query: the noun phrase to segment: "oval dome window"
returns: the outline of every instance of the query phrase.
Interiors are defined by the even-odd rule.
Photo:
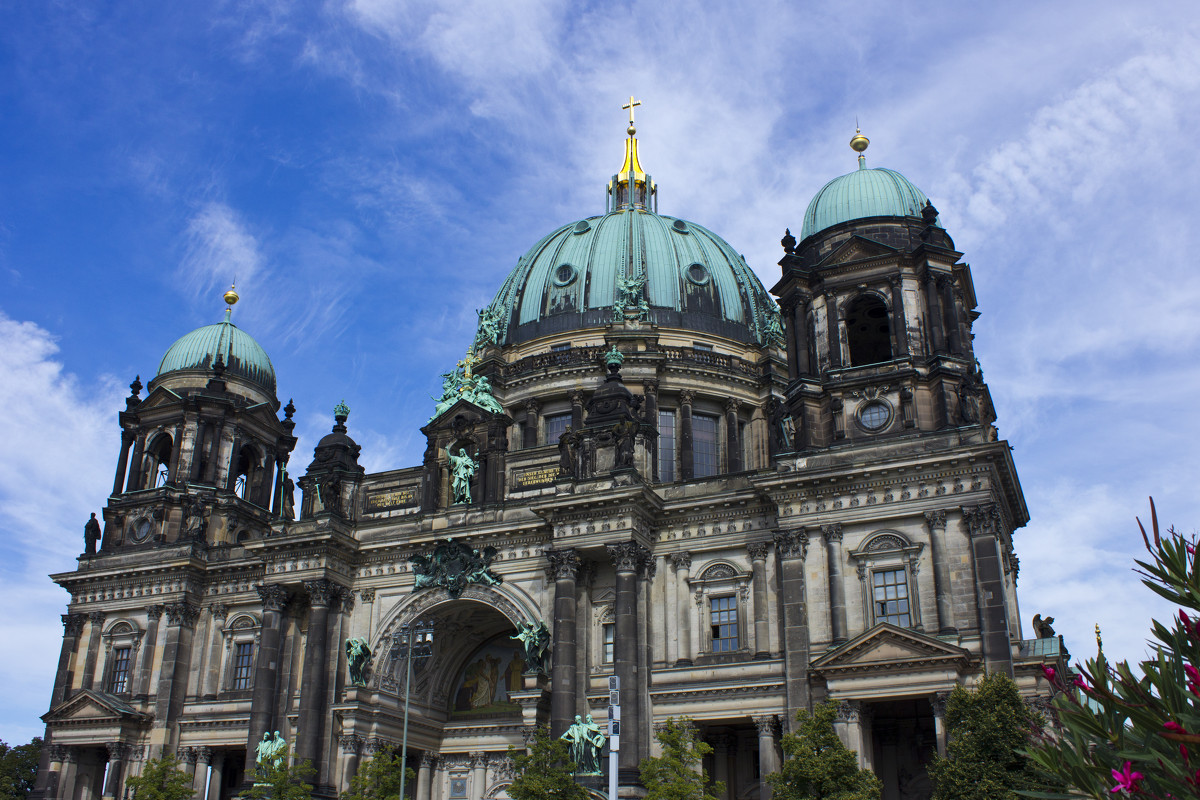
[[[577,275],[577,271],[574,266],[565,263],[556,268],[554,275],[554,281],[557,286],[566,286],[572,283],[575,279]]]
[[[703,285],[709,282],[709,274],[707,269],[702,264],[694,263],[687,267],[685,273],[689,281],[697,285]]]

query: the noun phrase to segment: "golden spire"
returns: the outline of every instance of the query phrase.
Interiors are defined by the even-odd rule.
[[[860,169],[865,168],[865,157],[863,154],[869,145],[869,139],[865,136],[861,134],[861,130],[856,126],[856,132],[854,137],[850,141],[850,147],[859,154],[858,160]]]
[[[638,157],[638,146],[634,121],[634,108],[642,104],[631,95],[628,103],[621,107],[629,112],[629,125],[627,129],[628,137],[625,144],[625,156],[624,161],[618,173],[618,181],[626,182],[629,172],[633,171],[635,180],[644,181],[646,176]]]
[[[231,283],[230,288],[224,293],[223,298],[227,305],[226,314],[227,321],[231,315],[232,307],[239,301],[240,297],[236,291],[235,284]]]

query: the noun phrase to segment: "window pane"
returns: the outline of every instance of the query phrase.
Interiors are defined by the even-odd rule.
[[[113,664],[110,681],[109,691],[114,694],[124,693],[128,691],[128,686],[130,651],[130,647],[119,647],[112,650]]]
[[[236,643],[232,688],[236,690],[251,689],[252,655],[253,644],[249,642]]]
[[[560,436],[564,433],[571,420],[571,412],[562,414],[550,415],[545,418],[545,425],[546,435],[545,444],[558,444]]]
[[[887,622],[902,627],[909,627],[911,623],[907,593],[908,587],[905,571],[903,569],[875,572],[872,578],[872,589],[876,623]]]
[[[611,623],[607,623],[602,626],[604,651],[604,663],[612,663],[614,659],[614,650],[615,624]]]
[[[658,454],[659,476],[661,482],[673,482],[675,478],[675,412],[660,410],[658,416]]]
[[[710,618],[713,652],[731,652],[738,649],[738,631],[736,598],[731,596],[710,598]]]
[[[693,452],[694,476],[698,478],[716,475],[719,471],[719,456],[718,437],[719,421],[718,417],[699,414],[693,414]]]

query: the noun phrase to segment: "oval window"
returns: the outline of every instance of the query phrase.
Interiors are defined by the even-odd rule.
[[[554,283],[559,286],[564,286],[568,285],[574,281],[577,275],[577,270],[571,265],[565,263],[556,268],[554,275]]]
[[[573,232],[576,234],[581,234],[587,232],[590,228],[590,223],[586,220],[580,220],[574,227]]]
[[[689,229],[687,223],[681,219],[677,219],[673,222],[672,227],[676,232],[685,234],[689,233]]]
[[[891,415],[891,410],[886,404],[877,401],[866,404],[859,409],[858,418],[860,425],[869,431],[880,431],[888,425]]]
[[[707,270],[702,264],[694,263],[686,268],[686,275],[689,281],[698,285],[705,285],[709,280],[709,275]]]

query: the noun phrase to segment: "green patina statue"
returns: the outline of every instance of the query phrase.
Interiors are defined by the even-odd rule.
[[[593,720],[592,715],[588,713],[586,721],[582,720],[580,715],[576,715],[574,722],[560,737],[568,742],[572,759],[576,765],[576,775],[601,775],[600,755],[607,738],[600,728]]]
[[[282,766],[287,745],[279,731],[275,731],[273,735],[269,732],[264,732],[262,739],[256,746],[256,763],[260,770],[269,767],[278,768]]]
[[[428,422],[433,422],[460,399],[465,400],[484,410],[502,415],[505,411],[494,397],[489,379],[485,376],[472,373],[471,367],[476,360],[473,352],[469,352],[453,371],[443,374],[442,396],[434,399],[436,403],[435,411]]]
[[[524,658],[529,670],[545,674],[549,674],[550,634],[545,621],[539,621],[535,623],[518,623],[517,628],[517,634],[509,638],[519,640],[524,648]]]
[[[453,497],[452,504],[468,504],[472,503],[470,483],[478,468],[478,464],[471,456],[464,447],[460,447],[457,453],[448,449],[447,452],[450,462],[451,481]]]
[[[613,322],[622,322],[628,319],[635,319],[644,320],[648,318],[649,308],[644,292],[646,281],[645,275],[636,275],[628,277],[618,278],[617,295],[613,308]]]
[[[366,687],[372,656],[367,640],[363,638],[348,638],[345,644],[350,681],[353,686]]]
[[[496,548],[490,546],[480,550],[473,549],[458,541],[448,539],[438,543],[431,554],[411,556],[408,560],[414,573],[414,592],[427,588],[444,587],[453,598],[458,598],[468,584],[496,585],[502,582],[502,577],[492,572],[489,565],[497,552]]]

